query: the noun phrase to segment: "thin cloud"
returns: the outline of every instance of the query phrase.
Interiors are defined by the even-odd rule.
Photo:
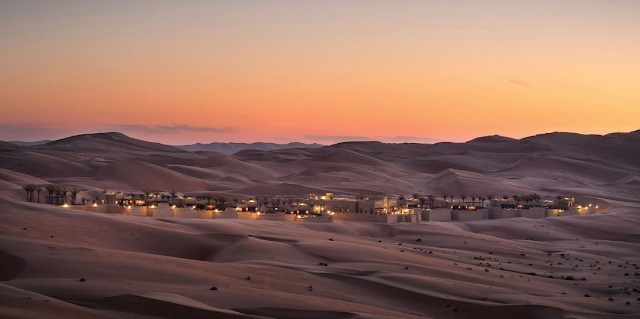
[[[335,135],[337,136],[329,135],[308,135],[303,137],[312,141],[339,143],[337,142],[360,141],[377,141],[389,143],[434,143],[441,141],[437,139],[415,136],[353,136]]]
[[[123,132],[140,132],[156,134],[166,134],[180,132],[208,132],[215,133],[226,132],[230,132],[234,131],[234,127],[199,127],[191,126],[187,124],[165,125],[161,125],[149,126],[133,124],[125,124],[123,125],[109,126],[108,130]]]
[[[307,135],[302,137],[314,141],[322,141],[335,142],[356,141],[376,141],[373,138],[365,136],[342,136],[322,135]]]
[[[9,141],[26,141],[49,140],[65,137],[76,134],[75,129],[50,127],[31,125],[22,125],[0,124],[0,140]]]
[[[509,79],[510,83],[511,83],[518,86],[526,88],[531,88],[531,84],[525,81],[517,79]]]

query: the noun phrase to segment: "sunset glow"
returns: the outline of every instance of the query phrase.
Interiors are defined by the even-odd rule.
[[[634,1],[334,1],[5,1],[0,3],[0,140],[31,140],[60,138],[74,134],[117,130],[134,137],[171,144],[222,142],[315,142],[328,144],[348,140],[374,139],[390,142],[464,141],[482,135],[498,134],[517,138],[552,131],[604,134],[640,130],[640,2]]]

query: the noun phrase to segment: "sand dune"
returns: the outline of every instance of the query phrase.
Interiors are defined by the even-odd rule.
[[[97,172],[97,174],[92,179],[109,188],[138,189],[146,188],[161,189],[178,189],[187,191],[194,190],[215,190],[215,185],[206,181],[178,173],[163,167],[147,163],[136,161],[129,161],[127,162],[118,162],[111,164]]]
[[[67,317],[83,312],[96,316],[119,318],[139,315],[151,318],[216,317],[243,318],[251,315],[272,318],[437,318],[452,316],[462,318],[595,318],[620,314],[639,314],[632,288],[639,288],[633,273],[640,239],[637,234],[638,215],[625,211],[603,215],[536,220],[518,219],[461,223],[442,223],[385,225],[369,223],[304,224],[237,220],[152,219],[96,214],[4,202],[10,211],[0,214],[2,235],[0,246],[5,288],[0,290],[4,300],[21,296],[24,307],[33,307],[43,297],[56,302],[49,307],[64,307]],[[26,300],[27,291],[37,291],[38,295]],[[563,280],[563,275],[587,280]],[[613,226],[610,230],[602,229],[604,224]],[[48,228],[54,222],[57,229]]]
[[[596,136],[556,133],[518,140],[497,136],[478,138],[466,143],[390,144],[375,142],[351,142],[316,148],[300,148],[268,151],[244,150],[231,156],[213,152],[189,152],[112,133],[78,136],[37,146],[0,145],[0,312],[3,318],[417,318],[635,318],[640,316],[640,216],[640,147],[640,131]],[[343,194],[453,194],[522,194],[535,192],[552,197],[561,193],[612,211],[596,215],[538,219],[518,218],[449,223],[387,224],[338,221],[328,224],[213,219],[148,218],[87,212],[25,202],[24,183],[44,184],[51,183],[80,188],[80,196],[101,197],[101,190],[175,189],[180,192],[212,192],[235,196],[321,194],[328,191]]]

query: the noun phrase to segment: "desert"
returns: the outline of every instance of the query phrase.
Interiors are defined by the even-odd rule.
[[[407,144],[356,142],[319,147],[266,150],[242,150],[230,155],[207,150],[192,152],[175,147],[138,140],[119,133],[84,134],[33,146],[3,143],[0,157],[2,238],[0,245],[2,312],[5,318],[420,318],[631,318],[640,315],[640,244],[637,183],[640,131],[601,136],[566,133],[550,133],[518,140],[499,137],[478,138],[465,143]],[[227,205],[235,208],[231,198],[241,201],[261,196],[268,198],[333,193],[348,197],[369,196],[410,197],[414,193],[435,195],[433,206],[462,203],[458,194],[517,194],[535,191],[547,199],[562,194],[603,208],[590,214],[532,219],[523,217],[461,221],[367,222],[336,220],[320,223],[222,218],[135,216],[126,212],[128,193],[136,200],[149,199],[144,205],[169,205],[142,196],[142,188],[157,189],[168,203],[170,189],[199,198],[204,204],[208,193],[229,199]],[[71,198],[47,205],[45,190],[29,199],[23,185],[43,185],[54,184],[76,189],[78,201],[71,206]],[[121,192],[118,213],[81,210],[80,197],[103,208],[107,193]],[[442,192],[452,194],[448,202],[441,198]],[[486,201],[478,210],[490,210]]]
[[[330,319],[640,319],[640,1],[368,0],[134,0],[0,0],[0,319],[188,319],[195,318]]]

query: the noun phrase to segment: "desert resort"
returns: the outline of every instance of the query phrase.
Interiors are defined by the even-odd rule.
[[[229,200],[223,196],[212,194],[183,194],[172,190],[166,192],[144,189],[141,193],[103,190],[100,195],[92,198],[76,198],[79,193],[78,189],[52,185],[41,186],[30,184],[23,187],[27,194],[27,201],[40,203],[40,193],[47,191],[44,202],[65,208],[93,212],[158,218],[241,219],[276,221],[327,223],[335,221],[351,221],[385,223],[402,223],[465,221],[484,220],[523,217],[532,219],[595,214],[606,210],[590,203],[578,203],[574,198],[560,195],[550,198],[542,198],[539,194],[521,195],[485,196],[461,194],[457,195],[442,194],[441,196],[413,194],[409,197],[400,196],[367,196],[363,195],[339,197],[331,193],[320,195],[310,194],[304,198],[293,196],[274,196],[260,195],[246,199],[235,199]]]

